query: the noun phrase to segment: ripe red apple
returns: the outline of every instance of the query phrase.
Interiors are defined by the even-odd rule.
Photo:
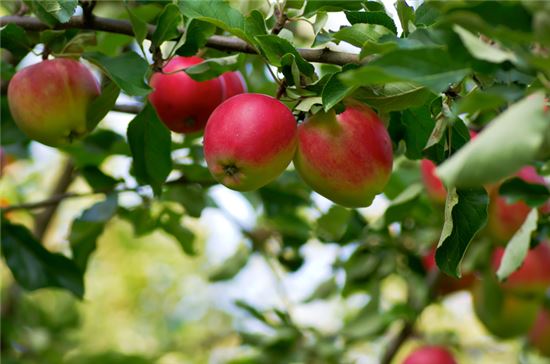
[[[159,117],[170,130],[181,133],[191,133],[203,130],[211,113],[223,101],[224,93],[223,82],[218,78],[200,82],[194,80],[183,71],[178,71],[202,62],[203,58],[195,57],[182,57],[178,56],[173,58],[164,66],[163,71],[169,74],[156,73],[151,77],[150,84],[154,91],[149,94],[149,100],[156,110]]]
[[[530,344],[537,349],[540,354],[547,357],[550,357],[550,309],[541,309],[538,314],[534,324],[530,331],[528,336]]]
[[[376,195],[382,192],[391,174],[393,157],[391,140],[385,126],[376,114],[366,106],[354,101],[348,101],[344,112],[338,115],[333,111],[317,113],[298,126],[298,147],[294,160],[294,165],[305,182],[320,194],[336,203],[348,207],[362,207],[369,206]]]
[[[480,320],[493,335],[503,338],[509,338],[526,334],[534,321],[541,304],[542,295],[550,286],[550,248],[547,243],[542,243],[529,251],[522,266],[508,277],[506,281],[497,285],[489,295],[484,289],[481,281],[476,282],[473,294],[475,311]],[[504,248],[498,247],[493,254],[492,264],[494,271],[498,269],[504,253]]]
[[[510,203],[503,197],[498,194],[498,186],[489,186],[490,201],[488,213],[488,218],[487,231],[490,237],[498,243],[507,243],[524,222],[531,209],[528,205],[521,201]],[[530,183],[537,184],[545,184],[545,180],[540,176],[532,166],[526,166],[519,171],[516,176]],[[548,207],[543,206],[540,211],[544,211]]]
[[[437,203],[443,204],[445,203],[447,191],[439,177],[435,175],[436,166],[434,162],[424,158],[421,162],[421,175],[423,183],[426,189],[427,194],[433,201]]]
[[[88,133],[86,112],[90,104],[100,93],[100,86],[91,72],[81,63],[71,59],[60,58],[52,60],[45,60],[37,64],[25,68],[17,73],[11,80],[8,86],[8,100],[10,111],[17,126],[29,137],[44,144],[56,147],[68,144]]]
[[[473,284],[475,280],[474,273],[468,272],[459,279],[443,274],[440,275],[436,284],[435,289],[436,293],[440,295],[444,295],[463,290],[468,290]],[[436,246],[433,246],[427,254],[422,257],[423,265],[427,272],[438,269],[436,263],[435,258]]]
[[[296,121],[290,110],[278,100],[270,96],[259,94],[241,94],[230,98],[217,107],[210,117],[205,130],[204,141],[204,151],[209,170],[217,181],[232,189],[240,191],[247,191],[259,188],[273,180],[286,169],[293,157],[296,147],[297,140],[296,133]]]
[[[525,258],[521,267],[510,275],[506,281],[502,283],[503,288],[509,290],[524,292],[543,293],[550,287],[550,246],[544,242],[538,245],[534,248],[529,250]],[[493,253],[492,264],[495,271],[499,268],[504,254],[504,248],[498,246]]]
[[[457,364],[457,363],[452,354],[445,348],[441,346],[437,346],[424,346],[417,349],[407,356],[403,363],[404,364]]]
[[[238,94],[245,93],[247,92],[246,82],[240,72],[226,72],[220,76],[224,85],[224,89],[223,100],[227,100],[229,98]]]

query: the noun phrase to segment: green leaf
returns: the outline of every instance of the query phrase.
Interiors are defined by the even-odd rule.
[[[242,39],[253,44],[253,36],[257,34],[248,34],[245,29],[246,25],[245,19],[241,13],[236,9],[230,6],[226,1],[212,0],[177,0],[181,13],[188,18],[192,19],[196,19],[213,24],[218,27],[229,32]]]
[[[97,125],[107,114],[111,110],[115,104],[120,92],[120,88],[113,82],[107,82],[102,88],[100,96],[93,100],[90,104],[87,110],[86,118],[87,126],[88,130],[93,130]]]
[[[426,105],[416,108],[410,108],[404,111],[402,115],[402,123],[405,128],[405,135],[406,151],[405,155],[410,159],[421,159],[423,156],[423,151],[428,142],[428,140],[436,124],[434,119],[432,119],[430,109],[428,105]]]
[[[171,185],[168,187],[163,195],[163,200],[170,201],[174,201],[179,203],[184,207],[186,212],[189,216],[197,218],[201,216],[203,210],[207,207],[209,202],[206,193],[206,189],[200,186],[191,184],[189,185]]]
[[[89,61],[97,66],[114,82],[127,94],[133,96],[145,96],[151,92],[151,88],[145,83],[145,79],[149,66],[146,60],[142,58],[135,52],[129,52],[113,57],[109,57],[103,54],[96,52],[85,52],[82,56]]]
[[[118,216],[128,221],[132,225],[135,237],[140,237],[152,232],[158,228],[158,219],[152,215],[151,210],[150,204],[143,204],[131,209],[119,207]]]
[[[394,222],[399,221],[410,215],[413,209],[419,207],[419,199],[424,189],[423,185],[416,183],[409,186],[399,194],[396,198],[392,200],[381,219],[374,224],[377,227],[381,228]]]
[[[497,271],[497,278],[502,281],[509,277],[515,271],[520,268],[528,252],[531,240],[531,235],[537,228],[538,213],[537,209],[532,209],[524,222],[518,231],[514,235],[508,243],[506,247],[499,267]]]
[[[509,61],[514,63],[518,62],[517,56],[512,52],[508,50],[494,46],[482,41],[479,37],[471,33],[458,25],[454,25],[453,28],[455,32],[459,35],[464,45],[475,58],[486,61],[496,63],[500,63],[505,61]]]
[[[104,129],[96,129],[89,135],[79,142],[69,146],[64,147],[63,150],[71,155],[72,159],[77,167],[81,168],[90,165],[95,166],[99,166],[105,159],[114,154],[129,156],[130,152],[127,144],[122,136],[110,130]]]
[[[47,287],[60,287],[68,290],[81,299],[84,293],[83,273],[72,260],[60,254],[52,253],[45,249],[33,236],[27,228],[21,225],[13,224],[2,217],[2,236],[1,243],[3,256],[14,277],[21,286],[31,291]]]
[[[521,200],[531,207],[537,207],[547,202],[550,197],[550,191],[548,187],[542,184],[530,183],[516,177],[505,181],[499,188],[499,195],[504,196],[514,201]]]
[[[441,16],[440,12],[432,3],[428,2],[424,2],[415,10],[415,26],[430,26],[434,24]]]
[[[203,21],[196,19],[191,19],[188,23],[184,34],[185,38],[185,41],[182,46],[178,48],[176,54],[184,56],[191,56],[197,53],[200,48],[204,47],[209,37],[215,33],[216,28],[213,24]]]
[[[17,58],[22,58],[33,49],[33,45],[25,30],[17,25],[13,24],[8,24],[0,29],[0,44],[2,48],[8,50]]]
[[[69,239],[73,253],[73,258],[78,267],[83,271],[85,271],[90,256],[96,248],[96,243],[98,238],[103,232],[107,223],[116,213],[118,205],[117,194],[107,195],[105,200],[97,203],[83,212],[80,217],[73,221],[70,232]]]
[[[413,82],[427,87],[435,93],[439,93],[445,90],[451,85],[462,80],[470,71],[463,63],[453,59],[447,51],[443,49],[430,47],[431,48],[404,49],[400,49],[384,54],[379,58],[356,70],[352,70],[342,74],[341,79],[347,84],[351,86],[360,86],[382,84],[391,82],[404,81]]]
[[[470,243],[475,236],[487,222],[487,217],[488,195],[484,188],[470,189],[453,189],[447,192],[447,199],[445,207],[445,221],[436,252],[436,262],[440,270],[449,275],[457,278],[461,278],[460,264]]]
[[[311,77],[314,73],[314,67],[301,56],[293,45],[286,40],[275,35],[262,35],[256,37],[261,51],[268,59],[270,63],[278,67],[282,67],[281,59],[287,54],[292,54],[295,58],[296,63],[300,71],[307,76]]]
[[[78,5],[78,0],[26,0],[24,1],[40,20],[51,26],[55,25],[59,22],[64,23],[68,22],[71,17],[74,13]]]
[[[217,77],[226,72],[237,71],[242,64],[245,56],[241,54],[236,54],[230,56],[218,58],[209,58],[198,64],[189,67],[184,70],[191,78],[197,81],[206,81]]]
[[[405,82],[388,83],[381,87],[363,87],[358,89],[353,93],[352,97],[372,106],[382,112],[399,111],[413,107],[417,107],[423,105],[431,99],[435,99],[435,95],[428,89],[424,87]]]
[[[390,33],[387,28],[379,25],[358,23],[351,26],[343,27],[337,32],[333,34],[333,38],[340,41],[344,41],[353,45],[360,48],[367,42],[377,43],[380,38],[384,35]]]
[[[320,240],[331,242],[335,242],[340,240],[346,231],[347,225],[351,215],[351,210],[345,208],[337,205],[334,205],[324,214],[317,220],[316,229],[316,233]]]
[[[543,92],[530,95],[514,105],[493,120],[475,139],[459,150],[456,154],[439,166],[436,172],[446,185],[463,187],[476,186],[494,182],[512,175],[523,166],[530,163],[536,157],[543,145],[545,134],[550,132],[550,119],[543,113],[544,97]]]
[[[161,214],[160,219],[160,227],[168,234],[173,236],[178,242],[180,246],[186,254],[191,255],[195,255],[196,251],[194,245],[194,241],[195,237],[192,231],[191,231],[182,224],[181,219],[181,215],[172,211],[166,208]]]
[[[241,244],[233,255],[226,260],[219,266],[212,270],[208,275],[208,281],[214,282],[232,279],[236,275],[238,274],[243,267],[247,264],[250,253],[248,248],[243,244]]]
[[[112,177],[104,173],[96,166],[88,165],[90,166],[86,166],[79,171],[82,176],[93,190],[97,192],[104,192],[113,190],[116,185],[122,181]]]
[[[407,4],[405,0],[397,0],[396,6],[397,12],[398,17],[402,26],[404,37],[408,36],[409,32],[409,22],[414,22],[415,16],[413,8]]]
[[[146,38],[148,33],[148,28],[147,23],[135,14],[131,8],[127,6],[126,9],[128,13],[136,41],[140,48],[143,54],[146,55],[143,47],[143,42]]]
[[[164,8],[157,21],[157,26],[153,34],[152,38],[152,42],[153,46],[158,47],[165,41],[172,40],[180,35],[178,28],[183,20],[182,15],[177,5],[173,4],[168,4]]]
[[[325,112],[331,109],[345,98],[354,92],[356,88],[355,86],[347,86],[340,80],[339,76],[342,72],[338,72],[331,75],[324,87],[322,93],[322,102]]]
[[[151,105],[147,104],[145,108],[132,120],[128,126],[127,135],[133,159],[133,172],[138,180],[151,185],[156,195],[161,195],[162,185],[168,176],[172,168],[171,151],[171,137],[170,132],[160,120]]]
[[[308,0],[304,9],[303,16],[307,18],[315,14],[320,11],[331,12],[338,12],[344,10],[361,10],[363,1],[351,0],[353,1],[341,0]]]
[[[377,24],[383,26],[388,29],[395,34],[397,33],[397,29],[394,22],[390,16],[384,11],[346,11],[345,14],[347,19],[352,25],[360,23],[371,24]]]

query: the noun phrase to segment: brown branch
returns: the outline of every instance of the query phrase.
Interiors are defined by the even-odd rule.
[[[128,21],[97,17],[93,17],[88,23],[80,16],[70,18],[69,22],[56,25],[53,29],[85,29],[103,31],[131,36],[135,36],[130,22]],[[357,54],[334,51],[325,48],[323,49],[298,49],[298,51],[306,61],[342,65],[350,63],[358,63],[359,59]],[[255,48],[239,38],[218,35],[214,35],[207,40],[206,47],[226,51],[233,51],[242,53],[257,54]],[[43,31],[51,28],[36,18],[25,16],[5,16],[0,18],[0,26],[4,26],[8,24],[16,24],[29,31]],[[147,30],[147,38],[150,39],[155,30],[155,26],[149,24]]]
[[[137,114],[142,111],[143,106],[140,104],[115,104],[111,111],[115,111],[120,112],[131,114]]]
[[[48,205],[44,211],[35,217],[34,233],[38,240],[41,242],[44,236],[61,200],[55,201]],[[72,162],[69,159],[64,166],[52,192],[50,196],[56,196],[65,193],[74,179],[74,174],[75,168]]]

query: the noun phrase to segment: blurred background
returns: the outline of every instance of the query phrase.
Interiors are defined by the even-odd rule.
[[[381,324],[372,318],[351,329],[350,321],[373,298],[365,291],[343,295],[329,295],[334,288],[345,284],[343,264],[355,250],[356,244],[341,244],[308,237],[299,247],[296,269],[290,269],[277,258],[260,253],[254,249],[255,238],[250,232],[260,233],[267,220],[257,195],[240,194],[216,185],[202,195],[194,195],[186,203],[198,207],[198,217],[185,216],[181,223],[194,234],[195,256],[186,255],[174,237],[158,230],[138,232],[139,226],[118,216],[108,222],[88,265],[85,276],[86,296],[80,301],[65,291],[50,288],[27,293],[16,284],[4,262],[0,262],[2,317],[2,362],[7,363],[133,363],[177,364],[198,363],[256,363],[255,355],[260,351],[267,355],[262,362],[349,363],[368,364],[377,362],[387,344],[401,326],[389,321],[387,335],[369,338],[369,330]],[[496,341],[478,321],[473,311],[471,293],[459,290],[428,306],[419,319],[418,331],[423,335],[407,342],[396,357],[397,364],[420,342],[443,343],[454,348],[459,363],[550,363],[536,354],[525,351],[522,339]],[[0,186],[1,203],[5,205],[46,199],[67,158],[55,149],[33,142],[23,159],[16,150],[4,166]],[[69,252],[68,237],[73,220],[101,198],[94,196],[63,200],[43,242],[50,251]],[[250,55],[243,70],[250,91],[275,94],[275,86],[263,64]],[[408,283],[401,275],[391,274],[381,278],[379,292],[383,308],[406,301]],[[102,162],[102,169],[113,177],[122,179],[130,186],[137,184],[129,174],[130,156],[114,155]],[[333,204],[313,193],[313,205],[300,209],[300,217],[311,224],[328,212]],[[99,126],[123,135],[133,115],[112,111]],[[362,219],[373,224],[380,220],[390,202],[380,195],[369,208],[357,210]],[[418,164],[397,160],[396,164],[411,181],[420,181]],[[349,23],[343,13],[329,13],[325,29],[336,30]],[[119,194],[120,204],[129,209],[146,203],[133,192]],[[117,4],[106,3],[97,8],[98,15],[125,18]],[[418,236],[424,246],[429,246],[441,225],[437,220]],[[262,2],[231,0],[232,5],[244,11],[265,6]],[[28,211],[9,212],[9,220],[28,224],[33,220]],[[79,177],[70,187],[71,192],[86,192],[90,187]],[[342,330],[365,339],[343,343],[339,337]],[[274,189],[297,183],[291,170]],[[268,222],[299,230],[303,227],[290,220]],[[191,159],[190,154],[174,151],[174,158],[184,164]],[[331,48],[358,52],[358,48],[342,43]],[[19,68],[39,61],[38,56],[24,58]],[[390,14],[397,15],[392,0],[383,2]],[[307,44],[308,24],[299,32]],[[293,324],[303,329],[296,341]],[[129,104],[136,101],[121,96],[120,102]],[[440,213],[424,201],[430,214]],[[0,9],[0,15],[8,15],[9,5]],[[156,205],[143,205],[154,211]],[[414,7],[421,2],[407,2]],[[7,112],[2,102],[2,116]],[[401,230],[400,223],[391,228]],[[142,2],[153,9],[155,5]]]

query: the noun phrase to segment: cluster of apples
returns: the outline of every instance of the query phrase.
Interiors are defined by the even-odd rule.
[[[315,191],[337,203],[349,207],[369,206],[375,195],[381,192],[390,177],[393,158],[391,140],[385,127],[376,114],[368,107],[355,101],[348,101],[344,112],[337,114],[333,111],[317,113],[298,126],[292,112],[280,101],[267,95],[246,93],[246,86],[239,72],[228,72],[212,80],[197,82],[182,70],[203,61],[200,57],[178,57],[173,58],[163,67],[163,71],[152,76],[150,81],[153,91],[148,97],[159,117],[170,130],[181,133],[192,133],[204,130],[204,149],[207,165],[215,179],[229,188],[241,191],[250,191],[261,187],[272,181],[285,170],[292,160],[300,175]],[[100,94],[100,87],[94,76],[83,64],[71,59],[47,60],[23,69],[14,76],[8,87],[9,106],[16,123],[29,137],[44,144],[59,147],[87,134],[90,128],[87,124],[87,112],[91,104]]]
[[[464,275],[460,281],[446,276],[441,278],[437,288],[438,294],[445,294],[460,290],[471,289],[473,294],[475,312],[488,331],[499,338],[511,338],[527,334],[530,342],[542,355],[550,356],[550,309],[542,307],[543,296],[550,291],[550,241],[544,241],[528,251],[522,266],[510,275],[505,282],[496,282],[496,276],[484,277],[492,280],[488,282],[477,278],[471,272]],[[499,194],[500,183],[486,186],[490,197],[487,225],[483,232],[494,245],[491,264],[493,272],[497,271],[504,254],[504,246],[521,227],[532,209],[522,201],[511,202]],[[447,192],[442,182],[435,174],[436,165],[428,160],[422,160],[420,167],[422,179],[428,196],[435,204],[444,204]],[[545,181],[532,166],[525,166],[514,175],[528,183],[546,185]],[[436,269],[434,257],[435,247],[422,259],[427,270]],[[543,213],[548,213],[550,201],[538,208]],[[471,133],[471,137],[475,138],[475,133]]]
[[[183,72],[171,72],[203,61],[197,57],[175,57],[164,69],[164,74],[155,74],[150,81],[154,89],[149,98],[161,120],[173,131],[187,133],[204,129],[204,152],[208,167],[215,179],[229,188],[240,191],[249,191],[262,187],[276,178],[286,169],[292,160],[299,174],[315,191],[337,203],[349,207],[369,206],[376,194],[380,193],[389,179],[393,159],[391,141],[386,129],[375,113],[365,105],[352,101],[347,102],[345,111],[337,115],[334,111],[317,113],[298,126],[296,120],[288,107],[273,97],[261,94],[245,93],[245,87],[237,88],[238,83],[229,84],[225,77],[236,73],[225,74],[220,78],[203,82],[195,82]]]

